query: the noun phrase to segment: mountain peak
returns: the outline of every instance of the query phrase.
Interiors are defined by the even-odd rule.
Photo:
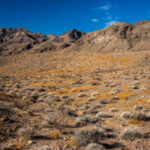
[[[79,39],[84,35],[85,35],[85,33],[76,29],[73,29],[61,35],[60,37],[63,41],[66,40],[64,41],[69,41],[74,42]]]

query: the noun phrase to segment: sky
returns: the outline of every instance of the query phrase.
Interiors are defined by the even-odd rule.
[[[74,28],[84,32],[91,32],[100,29],[104,28],[116,22],[125,21],[123,22],[134,23],[143,20],[150,20],[150,0],[0,0],[0,27],[11,28],[16,28],[23,27],[35,33],[40,32],[47,35],[53,33],[57,35],[60,35]]]

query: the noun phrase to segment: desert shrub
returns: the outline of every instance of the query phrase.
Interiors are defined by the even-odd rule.
[[[113,95],[112,100],[118,100],[121,99],[117,96],[114,96]]]
[[[82,116],[77,118],[75,124],[78,126],[82,126],[87,124],[91,122],[92,122],[92,120],[91,116],[87,115],[86,116]]]
[[[106,100],[99,100],[99,103],[102,104],[107,104],[109,102]]]
[[[45,116],[44,120],[51,124],[55,123],[58,118],[58,114],[57,114],[53,112],[50,112]]]
[[[70,96],[66,95],[62,95],[61,97],[62,99],[66,99]]]
[[[61,101],[60,97],[55,95],[48,95],[48,97],[46,97],[45,102],[46,103],[49,105],[51,105],[54,101],[58,101],[56,102]]]
[[[84,104],[83,107],[83,109],[87,109],[91,107],[90,106],[89,104]]]
[[[126,112],[122,112],[120,116],[122,118],[126,119],[130,119],[132,116],[131,112],[127,111]]]
[[[0,150],[5,150],[10,149],[5,145],[0,145]]]
[[[92,102],[96,100],[96,98],[91,97],[87,99],[88,102]]]
[[[110,108],[109,111],[112,112],[117,112],[117,110],[114,106],[113,108]]]
[[[84,93],[80,93],[79,95],[78,93],[78,98],[86,97],[87,95]]]
[[[90,108],[88,111],[88,113],[96,114],[98,111],[96,108]]]
[[[77,116],[76,112],[70,108],[69,107],[65,107],[64,112],[66,115],[75,116]]]
[[[18,132],[18,135],[25,138],[30,139],[34,136],[35,136],[35,130],[34,129],[30,127],[25,127],[27,128],[20,128]]]
[[[134,140],[142,137],[143,135],[141,133],[140,129],[135,127],[128,127],[124,129],[121,133],[121,137],[126,140]]]
[[[57,129],[53,129],[55,130],[50,131],[49,136],[51,139],[56,139],[60,137],[61,136],[61,132]]]
[[[107,118],[112,117],[109,113],[105,112],[98,112],[96,115],[96,117],[97,119],[102,118]]]
[[[30,97],[31,97],[32,102],[36,102],[39,96],[39,93],[35,91],[32,92]]]
[[[78,145],[78,143],[74,137],[71,137],[68,142],[68,143],[70,146],[74,146],[77,147]]]
[[[101,94],[98,92],[94,92],[90,94],[92,95],[90,96],[96,96]]]
[[[105,133],[105,130],[103,128],[99,128],[94,126],[95,127],[93,127],[89,129],[81,129],[76,131],[75,133],[75,137],[76,141],[80,144],[78,145],[85,146],[90,143],[96,142],[96,144],[99,140],[104,138],[107,137]]]
[[[143,109],[143,107],[139,105],[135,105],[134,108],[134,110],[138,111]]]
[[[49,105],[51,105],[53,103],[53,99],[52,99],[48,97],[48,98],[45,99],[45,103]]]
[[[49,127],[49,122],[48,121],[44,121],[42,122],[41,123],[41,127],[44,128]]]
[[[43,145],[45,146],[42,146],[38,149],[41,150],[53,150],[47,145]]]
[[[115,94],[121,92],[121,90],[119,89],[114,89],[109,93],[111,94]]]
[[[137,113],[132,114],[132,119],[139,120],[145,120],[145,121],[150,119],[148,115],[148,114],[141,112]]]
[[[104,147],[102,145],[94,143],[91,143],[87,145],[86,150],[104,150]]]
[[[25,97],[22,99],[18,99],[18,98],[14,100],[14,105],[18,108],[24,110],[28,109],[31,104],[33,104],[33,103],[30,99],[29,97]]]
[[[45,111],[46,113],[50,112],[54,112],[53,111],[51,108],[47,107],[46,106]]]

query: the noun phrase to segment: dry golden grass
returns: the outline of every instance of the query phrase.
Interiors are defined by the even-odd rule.
[[[72,147],[77,147],[79,145],[77,141],[76,141],[74,137],[71,137],[68,141],[68,145],[70,145]]]
[[[116,94],[116,96],[117,96],[121,99],[123,100],[128,99],[128,98],[136,95],[136,93],[129,91],[123,91],[121,92]]]
[[[61,134],[60,130],[56,129],[53,129],[55,130],[50,131],[49,136],[51,139],[56,139],[60,138]]]
[[[135,126],[139,125],[138,126],[144,125],[144,121],[140,120],[135,120],[131,119],[133,120],[128,120],[128,124],[131,125],[137,125]]]

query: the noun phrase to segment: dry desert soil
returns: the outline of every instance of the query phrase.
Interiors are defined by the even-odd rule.
[[[53,51],[42,53],[35,53],[31,54],[25,53],[19,55],[9,56],[1,56],[0,59],[0,149],[4,150],[93,150],[150,150],[150,55],[149,51],[141,51],[134,52],[129,51],[125,52],[107,53],[73,51],[69,52],[59,51]]]

